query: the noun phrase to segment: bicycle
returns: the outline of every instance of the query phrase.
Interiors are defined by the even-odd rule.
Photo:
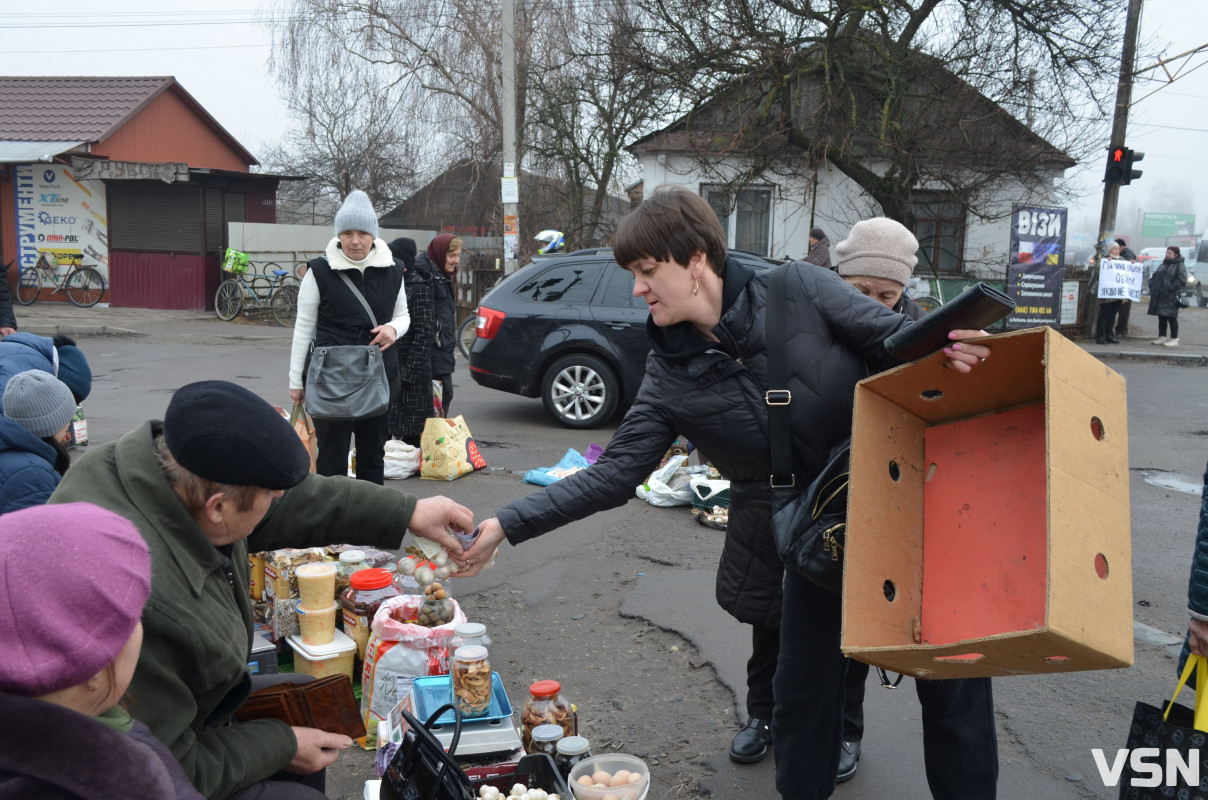
[[[60,263],[55,255],[44,250],[33,267],[22,269],[19,275],[17,287],[17,302],[26,307],[38,300],[46,282],[55,287],[48,294],[53,295],[63,290],[71,302],[80,307],[94,307],[101,299],[105,290],[104,277],[94,267],[82,265],[82,256],[78,261],[73,260],[71,268],[65,273],[59,274]]]
[[[266,309],[271,312],[277,324],[284,327],[291,327],[295,322],[299,284],[296,278],[272,262],[257,262],[248,258],[233,260],[228,256],[223,265],[223,272],[230,276],[222,281],[215,294],[215,311],[220,320],[229,321],[242,311],[250,318],[252,310],[261,311]],[[251,273],[253,266],[258,266],[262,272]]]

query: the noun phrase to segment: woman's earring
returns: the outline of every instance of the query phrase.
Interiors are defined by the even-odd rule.
[[[693,295],[696,296],[699,290],[699,280],[694,277],[694,283],[692,291]]]

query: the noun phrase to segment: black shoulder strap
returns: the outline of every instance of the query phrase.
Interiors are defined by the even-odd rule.
[[[788,384],[786,313],[785,304],[788,263],[771,270],[768,285],[766,308],[766,320],[768,389],[765,393],[765,401],[768,407],[771,476],[770,481],[772,487],[795,487],[796,478],[793,472],[791,449],[792,445],[789,410],[792,399]]]
[[[340,278],[344,281],[366,311],[371,321],[371,327],[376,327],[378,323],[374,314],[369,304],[360,291],[346,274],[341,270],[332,270],[338,273]]]

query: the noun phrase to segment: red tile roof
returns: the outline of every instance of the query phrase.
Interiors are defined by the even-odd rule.
[[[175,82],[172,77],[22,77],[0,76],[0,139],[19,141],[102,141],[148,102]]]

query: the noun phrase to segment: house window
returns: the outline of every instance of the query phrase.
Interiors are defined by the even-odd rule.
[[[959,272],[963,264],[963,250],[965,230],[965,211],[961,203],[938,194],[915,192],[914,197],[915,233],[920,245],[919,268],[936,272]]]
[[[771,187],[748,187],[735,192],[727,187],[717,186],[702,186],[702,193],[717,215],[726,234],[727,246],[733,249],[743,250],[766,256],[770,255],[772,193]]]

